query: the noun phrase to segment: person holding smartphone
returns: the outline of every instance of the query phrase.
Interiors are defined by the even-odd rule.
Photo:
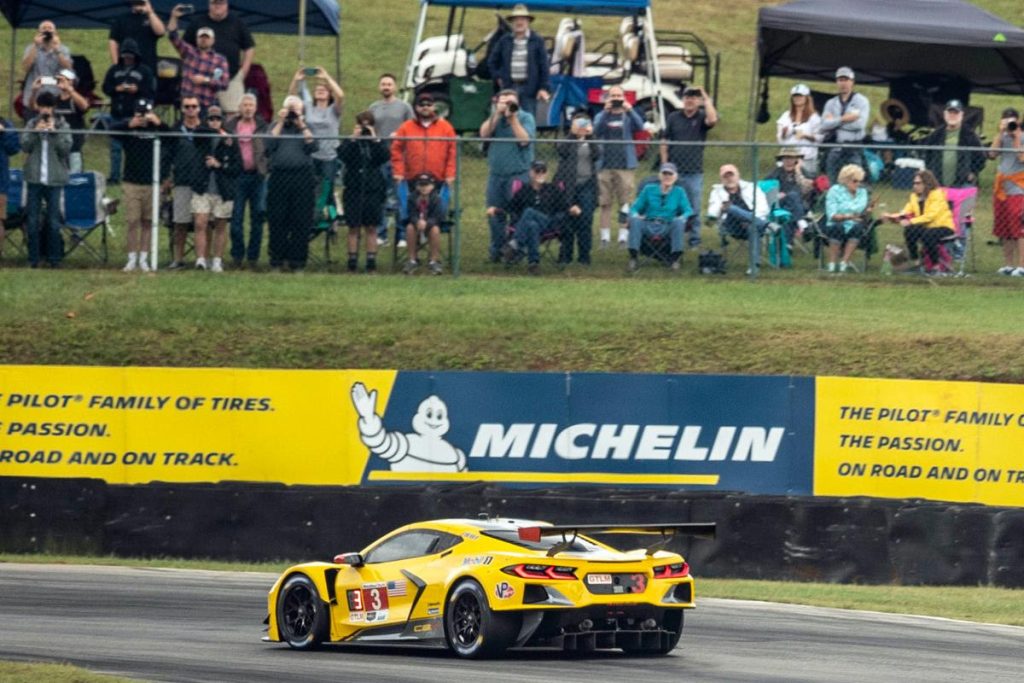
[[[1024,180],[1024,147],[1019,112],[1011,107],[1003,110],[997,134],[991,145],[990,158],[998,160],[997,174],[993,187],[993,234],[999,239],[1002,246],[1004,264],[997,272],[1003,275],[1024,277]]]
[[[206,27],[197,30],[197,48],[178,35],[178,21],[185,13],[186,5],[176,5],[173,9],[167,26],[170,41],[182,58],[181,97],[197,97],[204,110],[216,102],[218,93],[229,86],[229,63],[225,56],[213,50],[216,38],[213,29]]]
[[[342,88],[321,66],[299,68],[293,77],[289,89],[289,95],[298,95],[303,99],[306,123],[317,140],[317,149],[312,155],[317,182],[327,177],[334,181],[338,166],[338,140],[344,95]]]
[[[115,19],[111,26],[108,36],[108,48],[111,64],[117,65],[123,56],[123,48],[128,40],[132,40],[138,63],[145,65],[155,73],[157,65],[157,45],[159,38],[166,34],[166,26],[153,9],[149,0],[129,0],[131,10]]]
[[[41,253],[40,217],[43,201],[46,205],[46,259],[53,268],[59,267],[63,254],[60,235],[60,199],[63,187],[67,184],[69,176],[68,160],[72,145],[72,136],[68,125],[55,111],[57,97],[51,93],[42,93],[36,99],[37,115],[27,122],[26,129],[21,135],[21,147],[26,155],[23,171],[27,187],[26,226],[30,267],[36,268],[40,265]]]
[[[40,23],[32,42],[25,49],[22,59],[22,67],[25,75],[22,101],[26,109],[30,108],[32,89],[38,79],[48,79],[43,82],[40,92],[48,92],[58,96],[59,92],[56,82],[56,75],[63,69],[71,69],[73,65],[70,50],[62,42],[54,22],[48,20]]]

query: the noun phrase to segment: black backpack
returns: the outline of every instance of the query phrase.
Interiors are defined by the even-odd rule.
[[[700,253],[698,259],[698,274],[707,275],[722,274],[726,274],[726,262],[723,254],[711,250],[707,250]]]

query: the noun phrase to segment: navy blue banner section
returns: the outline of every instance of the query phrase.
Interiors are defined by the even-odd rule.
[[[810,495],[812,491],[815,383],[812,377],[514,373],[438,373],[399,372],[380,423],[360,424],[361,438],[370,451],[364,484],[434,481],[480,481],[519,485],[590,484],[661,486],[699,490],[728,490],[754,493]]]

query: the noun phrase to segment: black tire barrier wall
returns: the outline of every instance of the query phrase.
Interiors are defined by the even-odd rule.
[[[709,521],[718,523],[717,540],[678,540],[673,548],[684,553],[698,576],[847,583],[928,585],[988,585],[1024,588],[1024,509],[899,500],[753,496],[744,494],[644,491],[603,488],[506,489],[483,484],[406,487],[307,487],[245,483],[117,486],[94,480],[0,478],[0,551],[16,553],[46,552],[144,557],[163,556],[251,561],[328,559],[340,552],[359,550],[384,533],[409,522],[435,518],[475,516],[479,513],[569,523],[592,523]],[[645,537],[636,537],[636,548],[645,544]]]

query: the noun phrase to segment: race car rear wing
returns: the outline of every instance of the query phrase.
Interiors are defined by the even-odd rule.
[[[617,525],[595,524],[563,525],[520,527],[518,531],[519,538],[524,541],[539,542],[543,536],[562,536],[563,542],[555,545],[548,551],[548,555],[552,556],[568,548],[580,533],[601,534],[658,535],[659,539],[646,548],[646,554],[650,555],[664,547],[676,536],[686,535],[709,539],[714,539],[716,535],[716,523],[670,523],[668,524],[633,524]]]

